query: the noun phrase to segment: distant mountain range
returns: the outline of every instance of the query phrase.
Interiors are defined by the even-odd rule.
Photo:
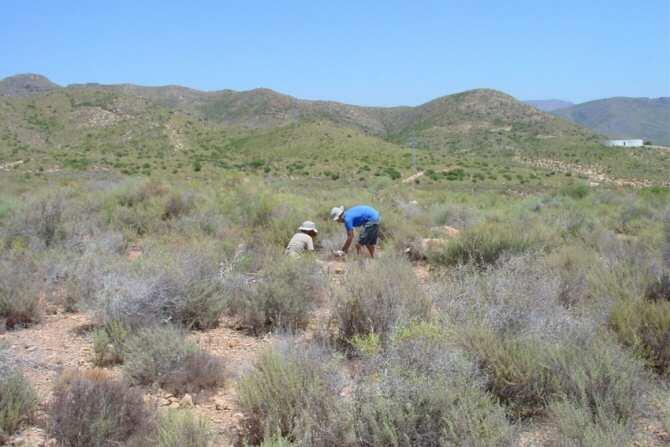
[[[615,97],[576,104],[560,100],[540,100],[524,101],[528,104],[539,109],[581,125],[610,138],[628,138],[643,139],[656,144],[670,146],[670,97],[650,98],[639,98]]]
[[[554,115],[567,119],[613,138],[640,138],[656,144],[670,146],[670,97],[652,98],[636,98],[616,97],[592,101],[553,111]]]
[[[546,100],[527,100],[523,102],[537,108],[543,111],[550,112],[555,110],[569,107],[574,105],[574,103],[567,101],[555,99],[550,99]]]

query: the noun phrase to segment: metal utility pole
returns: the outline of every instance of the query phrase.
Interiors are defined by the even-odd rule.
[[[412,149],[412,167],[415,172],[416,172],[417,168],[416,163],[416,139],[414,135],[412,135],[409,140],[409,145]]]

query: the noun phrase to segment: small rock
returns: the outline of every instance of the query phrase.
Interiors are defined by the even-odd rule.
[[[193,400],[191,395],[187,393],[182,398],[179,403],[180,408],[190,408],[194,406]]]
[[[216,410],[220,411],[229,409],[228,405],[222,400],[216,400],[215,402],[215,406]]]
[[[36,350],[38,348],[35,346],[26,346],[26,348],[25,348],[27,352],[32,352]]]

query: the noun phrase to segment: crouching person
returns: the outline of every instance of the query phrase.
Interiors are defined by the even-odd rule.
[[[314,223],[310,221],[306,221],[298,228],[298,232],[292,236],[285,250],[285,254],[292,257],[299,257],[303,252],[307,251],[309,252],[314,251],[314,243],[313,239],[317,236],[318,232]]]
[[[342,249],[335,254],[342,257],[347,253],[352,243],[354,236],[354,228],[362,226],[356,246],[357,254],[360,254],[361,247],[365,246],[369,253],[370,257],[374,258],[376,245],[379,233],[380,213],[375,209],[369,206],[363,205],[359,205],[345,210],[343,206],[331,208],[331,217],[334,221],[344,223],[347,234],[347,239]]]

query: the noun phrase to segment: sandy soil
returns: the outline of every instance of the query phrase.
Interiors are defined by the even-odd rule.
[[[62,370],[68,368],[92,368],[91,318],[84,313],[72,314],[60,312],[50,315],[46,315],[41,322],[28,328],[0,334],[0,343],[6,344],[19,360],[20,365],[39,394],[41,401],[36,426],[28,428],[11,438],[9,445],[34,446],[54,446],[55,441],[47,439],[44,429],[44,414],[54,381]],[[228,379],[223,387],[213,392],[186,398],[168,394],[159,389],[145,388],[147,400],[163,408],[179,408],[188,407],[210,420],[217,433],[216,446],[230,446],[236,438],[244,416],[238,407],[235,381],[252,363],[257,353],[277,340],[277,336],[254,337],[240,330],[231,318],[223,318],[218,328],[192,334],[192,338],[205,350],[226,360]],[[653,446],[670,445],[670,435],[658,426],[642,419],[638,424],[645,435],[635,442],[636,446]],[[551,432],[551,427],[541,426],[522,432],[516,445],[526,447],[546,445]],[[323,270],[328,276],[332,287],[339,287],[351,260],[327,259],[322,262]],[[314,313],[309,327],[301,337],[310,339],[322,323],[328,320],[328,308],[325,302]],[[432,271],[426,266],[418,263],[414,268],[421,284],[429,284]],[[132,260],[142,255],[141,251],[134,246],[128,255]],[[120,376],[120,367],[110,370]],[[353,372],[356,365],[350,365]]]

